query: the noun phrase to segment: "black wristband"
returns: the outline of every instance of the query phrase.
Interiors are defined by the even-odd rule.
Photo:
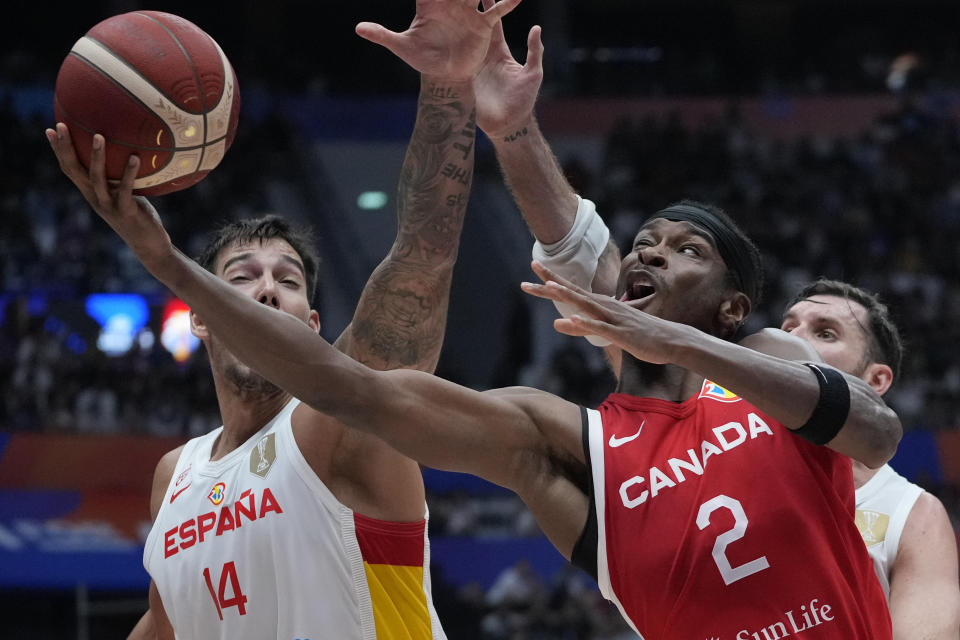
[[[849,388],[844,375],[835,369],[811,363],[803,363],[815,373],[819,386],[820,392],[819,401],[807,423],[798,429],[794,430],[793,433],[817,445],[825,444],[834,438],[847,420],[850,407],[850,395]]]

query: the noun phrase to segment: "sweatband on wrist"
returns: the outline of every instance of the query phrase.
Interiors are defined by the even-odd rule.
[[[803,363],[815,373],[819,385],[820,395],[818,403],[806,424],[792,433],[818,445],[826,444],[834,438],[846,422],[850,407],[850,393],[848,384],[843,374],[835,369],[818,365],[813,363]]]
[[[570,230],[558,243],[544,244],[537,241],[533,244],[532,257],[561,277],[586,290],[592,290],[592,282],[597,270],[599,259],[609,242],[610,232],[596,211],[596,207],[592,201],[577,196],[578,206],[576,217]],[[571,304],[554,302],[561,315],[567,319],[580,311]],[[596,346],[606,346],[612,343],[598,336],[586,336],[587,340]]]

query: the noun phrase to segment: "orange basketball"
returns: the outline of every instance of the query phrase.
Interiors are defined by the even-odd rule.
[[[119,180],[131,153],[139,154],[140,168],[133,188],[140,195],[159,195],[187,188],[203,179],[222,160],[233,141],[239,117],[240,95],[234,70],[218,44],[195,24],[175,15],[154,11],[138,11],[110,17],[95,26],[75,43],[60,68],[55,87],[54,110],[57,121],[67,124],[80,160],[86,164],[90,156],[93,135],[100,132],[106,139],[106,171],[108,179]]]

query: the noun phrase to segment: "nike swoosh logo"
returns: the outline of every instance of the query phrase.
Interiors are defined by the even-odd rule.
[[[192,483],[176,491],[171,495],[170,501],[171,505],[175,499],[182,493],[190,487]]]
[[[640,434],[645,423],[645,419],[641,424],[636,433],[630,436],[619,438],[615,435],[611,435],[609,442],[609,447],[615,448],[623,445],[637,438]]]

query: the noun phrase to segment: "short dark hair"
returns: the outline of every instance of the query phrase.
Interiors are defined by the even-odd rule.
[[[851,284],[841,281],[821,278],[804,286],[787,305],[788,310],[798,303],[816,295],[829,295],[855,302],[863,306],[867,313],[867,326],[860,325],[867,338],[867,355],[871,361],[890,366],[895,381],[899,374],[902,362],[903,350],[902,340],[897,327],[891,318],[888,307],[877,296]]]
[[[727,268],[727,284],[743,293],[750,299],[752,309],[756,309],[762,297],[764,275],[760,251],[756,245],[726,212],[718,206],[689,199],[684,199],[669,206],[650,217],[644,224],[658,217],[683,220],[705,227],[713,235]],[[724,256],[725,248],[730,252],[734,251],[745,254],[741,256]],[[696,209],[707,212],[708,216],[696,213]],[[710,223],[709,216],[713,216],[717,220]],[[725,238],[717,238],[718,233]]]
[[[196,261],[210,272],[215,273],[217,257],[224,248],[236,243],[245,244],[256,240],[260,242],[278,237],[287,242],[299,256],[303,264],[307,290],[308,301],[312,304],[316,288],[319,268],[319,256],[317,251],[313,232],[309,227],[296,225],[279,215],[272,214],[261,217],[245,219],[226,223],[212,232],[206,245]]]

